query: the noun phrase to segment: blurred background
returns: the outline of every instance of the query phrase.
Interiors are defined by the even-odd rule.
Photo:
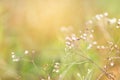
[[[82,24],[86,22],[86,21],[90,19],[97,14],[107,12],[110,14],[110,17],[115,17],[119,18],[120,17],[119,0],[0,0],[0,80],[19,80],[16,76],[18,77],[18,74],[23,75],[23,78],[21,79],[20,80],[40,80],[35,78],[37,77],[35,76],[36,72],[34,70],[33,73],[34,75],[29,74],[31,69],[30,64],[26,65],[24,65],[25,63],[21,63],[23,64],[22,66],[20,62],[19,64],[22,68],[16,67],[16,64],[12,63],[11,54],[11,52],[14,52],[19,55],[23,54],[25,50],[26,50],[30,51],[35,50],[37,54],[36,55],[40,57],[40,60],[39,60],[41,64],[46,62],[50,59],[55,59],[59,60],[64,54],[64,50],[65,46],[64,41],[64,35],[65,34],[60,31],[61,27],[65,26],[66,27],[71,27],[74,29],[74,33],[75,32],[83,28]],[[23,73],[19,73],[22,69]],[[28,77],[31,76],[33,77]]]

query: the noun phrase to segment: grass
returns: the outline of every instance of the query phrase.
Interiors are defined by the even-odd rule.
[[[118,80],[119,78],[119,73],[116,74],[116,73],[110,71],[110,68],[115,67],[118,65],[114,59],[119,59],[119,55],[115,55],[117,54],[115,53],[119,51],[119,47],[117,43],[111,42],[114,40],[113,39],[107,30],[107,26],[112,25],[114,25],[113,29],[118,29],[119,32],[119,24],[119,19],[113,19],[109,18],[107,13],[103,13],[105,14],[100,14],[96,15],[93,19],[89,21],[85,24],[86,26],[83,31],[79,31],[81,32],[77,34],[72,34],[66,37],[66,42],[65,52],[64,51],[60,51],[65,53],[65,54],[60,55],[58,58],[54,59],[53,58],[52,54],[48,57],[42,55],[42,56],[33,50],[31,51],[25,50],[22,55],[18,55],[13,52],[12,53],[12,59],[15,64],[16,69],[21,77],[21,78],[25,80],[28,79],[32,80],[33,79],[50,80],[67,80],[65,79],[73,80],[71,79],[80,80],[102,80],[106,78],[107,79],[114,80]],[[105,40],[100,43],[99,42],[96,37],[95,35],[97,31],[97,29],[95,30],[96,26],[102,33],[100,34],[102,35],[101,38],[105,38]],[[104,62],[106,58],[107,63],[103,63],[103,60]],[[32,75],[29,77],[27,77],[27,75]],[[57,47],[60,47],[58,46],[54,45]],[[23,71],[22,73],[20,72]],[[98,73],[95,72],[100,72]],[[103,56],[104,54],[104,58]]]
[[[0,7],[0,52],[0,80],[119,80],[120,78],[120,67],[119,69],[120,63],[119,61],[120,57],[120,37],[119,33],[120,29],[120,19],[114,17],[119,17],[116,12],[119,6],[118,2],[106,0],[107,1],[99,1],[95,0],[91,1],[72,1],[68,2],[63,0],[58,3],[53,1],[41,1],[43,0],[37,1],[26,1],[26,6],[24,3],[22,8],[19,6],[25,1],[21,1],[21,3],[13,1],[13,2],[8,3],[5,1],[0,1],[2,5]],[[110,15],[106,12],[101,14],[95,14],[104,11],[109,11]],[[40,2],[47,6],[41,5],[39,6]],[[12,5],[15,6],[16,4],[16,8],[12,7]],[[59,27],[60,25],[66,25],[61,27]],[[73,26],[67,26],[71,24]],[[107,5],[106,3],[111,3]],[[94,15],[94,17],[90,17]],[[114,16],[113,18],[110,16]],[[119,15],[119,9],[118,12]]]

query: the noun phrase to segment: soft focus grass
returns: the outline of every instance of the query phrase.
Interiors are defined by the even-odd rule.
[[[64,33],[60,31],[60,27],[63,26],[73,26],[74,30],[72,31],[75,33],[84,28],[84,26],[81,26],[84,22],[91,18],[96,14],[106,12],[110,13],[110,16],[119,18],[120,16],[119,4],[120,2],[119,0],[88,0],[62,0],[58,1],[54,0],[0,0],[0,80],[19,80],[18,77],[21,80],[38,80],[45,77],[45,78],[49,75],[53,77],[54,80],[55,80],[59,77],[56,77],[57,74],[51,72],[52,67],[56,61],[60,62],[61,63],[65,63],[65,64],[71,62],[76,59],[79,59],[79,56],[73,56],[73,58],[68,59],[68,62],[67,61],[65,62],[63,58],[64,57],[66,53],[64,51],[65,46],[64,42],[64,37],[70,33]],[[88,67],[89,68],[93,68],[97,71],[97,67],[95,69],[93,65],[86,63],[83,64],[85,65],[73,65],[68,71],[65,76],[64,80],[78,80],[80,79],[76,76],[76,72],[80,72],[83,74],[81,75],[86,75]],[[16,63],[12,62],[11,56],[11,52],[14,51],[17,55],[21,56],[24,52],[26,50],[30,50],[28,51],[36,50],[35,61],[37,68],[31,63],[29,62],[21,61]],[[89,51],[89,54],[91,58],[97,62],[99,62],[99,58],[100,54],[91,54],[97,52],[97,51],[92,50],[94,51]],[[117,41],[119,36],[119,33],[114,30],[110,30],[109,28],[109,31],[115,33],[113,34],[111,33],[112,37]],[[65,71],[67,67],[61,64],[62,68],[61,73]],[[43,71],[44,66],[44,64],[47,69],[46,71]],[[31,54],[29,57],[24,57],[27,58],[32,58]],[[95,78],[91,79],[93,80],[95,79],[97,75],[94,75]],[[99,37],[99,33],[94,35],[98,35]],[[46,66],[47,63],[50,66]],[[100,65],[104,63],[99,63]],[[85,46],[84,43],[83,46]],[[99,69],[98,72],[99,74]]]

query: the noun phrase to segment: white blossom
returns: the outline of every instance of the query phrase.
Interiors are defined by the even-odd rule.
[[[25,50],[24,54],[28,54],[30,52],[27,50]]]

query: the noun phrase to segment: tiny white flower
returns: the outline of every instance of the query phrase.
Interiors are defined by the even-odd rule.
[[[102,49],[105,49],[105,46],[101,46]]]
[[[106,69],[107,67],[105,64],[104,68]]]
[[[58,65],[61,64],[57,62],[54,64]]]
[[[72,37],[72,41],[73,39],[74,41],[78,39],[76,37]]]
[[[15,55],[13,53],[12,58],[15,58]]]
[[[98,15],[97,15],[94,17],[98,20],[100,20],[102,18]]]
[[[109,58],[107,59],[110,61],[113,59]]]
[[[97,49],[100,49],[100,46],[97,46]]]
[[[56,72],[57,73],[60,71],[57,69]]]
[[[105,11],[104,16],[108,16],[108,13],[106,12]]]
[[[82,35],[86,37],[88,35],[85,33]]]
[[[96,45],[97,43],[98,42],[94,41],[93,44]]]
[[[16,53],[12,52],[11,52],[12,55]]]
[[[90,69],[88,69],[88,73],[89,73],[93,70]]]
[[[54,72],[57,70],[53,69],[53,73]]]
[[[24,54],[28,54],[30,52],[27,50],[25,50]]]
[[[91,24],[94,22],[91,20],[89,20],[88,23]]]
[[[14,60],[13,58],[13,62],[18,62],[19,60],[19,58],[15,58]]]
[[[118,47],[115,43],[114,47],[117,48]]]
[[[120,26],[116,26],[117,29],[120,28]]]
[[[71,45],[71,43],[67,41],[66,44],[67,46]]]
[[[77,76],[80,77],[80,73],[77,73]]]
[[[93,38],[93,36],[94,35],[90,34],[90,38]]]
[[[113,45],[113,42],[109,41],[106,41],[111,45]]]
[[[71,39],[75,41],[76,40],[77,40],[75,33],[74,35],[73,33],[71,38],[73,38]]]
[[[70,37],[67,36],[65,39],[65,40],[72,41]]]
[[[103,15],[102,14],[98,15],[102,18],[103,18]]]
[[[87,48],[87,49],[91,49],[92,45],[93,44],[89,44]]]
[[[84,37],[82,39],[86,40],[88,38]]]
[[[120,25],[120,21],[116,22],[119,24],[117,25]]]
[[[81,33],[82,33],[82,31],[78,31]]]
[[[94,32],[94,30],[91,30],[91,32]]]
[[[54,65],[54,68],[59,68],[59,66],[58,65]]]
[[[83,39],[83,36],[82,35],[79,37]]]
[[[117,19],[115,18],[111,19],[108,20],[110,24],[112,24],[116,23]]]
[[[112,66],[114,66],[114,63],[112,62],[109,64]]]
[[[50,76],[48,76],[48,80],[50,80]]]

